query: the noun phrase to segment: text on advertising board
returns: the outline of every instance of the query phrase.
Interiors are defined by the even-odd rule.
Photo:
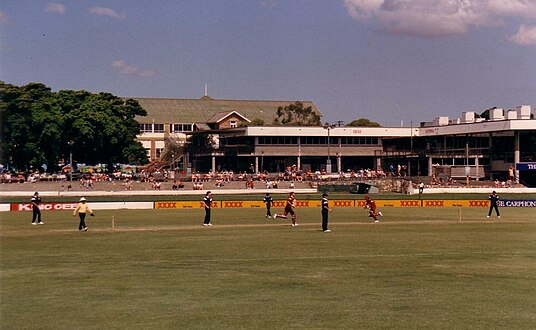
[[[529,170],[536,170],[536,163],[532,162],[533,163],[528,163],[529,162],[525,163],[516,163],[516,170],[522,171]]]

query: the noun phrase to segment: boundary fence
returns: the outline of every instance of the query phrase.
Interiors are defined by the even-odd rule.
[[[203,209],[205,204],[201,201],[158,201],[156,202],[106,202],[88,203],[92,209],[99,210],[132,209]],[[428,208],[455,207],[459,208],[464,207],[489,207],[489,200],[376,200],[377,207]],[[261,201],[246,201],[237,200],[233,201],[212,201],[212,208],[227,208],[231,209],[242,208],[264,208],[265,204]],[[359,200],[339,199],[337,200],[330,200],[330,207],[335,208],[365,208],[365,200]],[[44,211],[57,211],[74,210],[78,203],[44,203],[40,205],[40,209]],[[505,200],[499,202],[499,207],[536,207],[536,200]],[[13,203],[9,204],[0,204],[0,211],[31,211],[32,207],[31,203]],[[321,208],[321,200],[298,200],[295,207],[302,208]],[[273,208],[285,208],[286,201],[283,200],[274,201]]]

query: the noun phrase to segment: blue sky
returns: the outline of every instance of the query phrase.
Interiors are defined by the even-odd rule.
[[[3,0],[0,4],[0,80],[17,85],[40,81],[55,90],[66,89],[110,92],[118,96],[196,98],[203,96],[206,83],[210,97],[218,99],[309,100],[315,102],[324,115],[323,121],[349,121],[363,117],[380,122],[383,126],[416,125],[442,115],[454,118],[464,111],[480,112],[495,105],[507,109],[524,104],[536,105],[536,0],[180,0],[147,1],[143,0],[74,1]]]

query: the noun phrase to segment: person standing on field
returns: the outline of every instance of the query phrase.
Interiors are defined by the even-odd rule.
[[[490,206],[489,211],[487,217],[488,218],[491,216],[493,208],[495,211],[498,219],[499,217],[500,219],[500,215],[498,207],[499,196],[497,195],[495,191],[492,192],[492,193],[488,198],[490,202]]]
[[[296,221],[296,214],[294,210],[296,201],[295,198],[295,193],[290,191],[284,211],[284,214],[274,214],[274,219],[277,218],[288,219],[288,214],[290,213],[291,214],[292,226],[298,226],[297,222]]]
[[[270,194],[271,193],[266,193],[265,198],[264,196],[263,201],[266,205],[266,218],[271,218],[272,216],[271,211],[271,207],[273,204],[273,199]]]
[[[212,226],[211,222],[210,224],[211,218],[211,204],[212,202],[211,191],[207,191],[203,200],[203,203],[205,211],[205,216],[203,226]]]
[[[86,199],[82,196],[79,203],[76,208],[73,212],[73,217],[76,216],[77,211],[80,219],[79,226],[79,231],[84,231],[85,233],[88,229],[88,228],[85,223],[85,218],[87,213],[91,214],[90,215],[90,216],[94,216],[94,214],[90,207],[86,203]]]
[[[322,196],[321,205],[322,225],[322,231],[326,233],[328,233],[332,231],[328,229],[328,213],[331,212],[331,208],[330,210],[329,205],[328,198],[327,200],[328,194],[323,192]]]
[[[45,224],[42,221],[41,216],[41,212],[39,206],[41,203],[41,198],[39,197],[39,193],[36,191],[33,196],[31,200],[33,214],[32,219],[32,225],[37,225],[37,224],[41,225]]]

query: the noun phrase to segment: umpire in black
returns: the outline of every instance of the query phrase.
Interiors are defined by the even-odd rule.
[[[265,198],[264,196],[263,201],[266,205],[266,218],[271,218],[272,216],[271,211],[271,207],[273,203],[273,199],[270,194],[271,193],[266,193]]]
[[[32,209],[33,213],[32,220],[32,225],[37,225],[37,224],[41,225],[45,223],[42,222],[41,216],[41,212],[39,206],[41,203],[41,198],[39,197],[39,193],[36,191],[33,196],[31,200]]]
[[[493,208],[494,209],[498,218],[500,218],[500,215],[498,207],[499,196],[497,195],[495,191],[492,192],[492,193],[488,198],[490,202],[490,206],[489,211],[487,217],[488,218],[491,216]]]
[[[327,198],[328,194],[323,192],[322,197],[321,205],[322,223],[322,231],[325,232],[331,232],[328,228],[328,215],[331,210],[329,207],[329,203]]]
[[[212,205],[211,191],[207,191],[203,200],[203,205],[205,209],[205,216],[203,226],[212,226],[211,222],[210,224],[211,218],[211,203]]]

